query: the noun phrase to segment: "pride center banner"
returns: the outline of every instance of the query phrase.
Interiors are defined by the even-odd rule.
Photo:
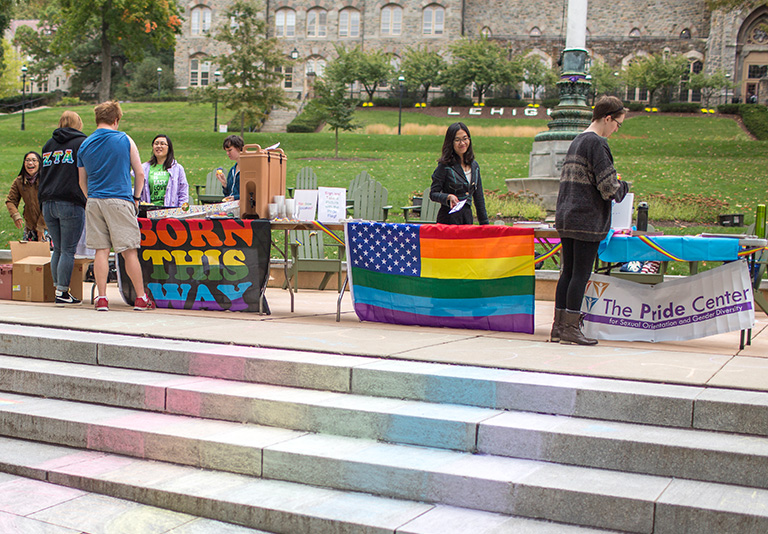
[[[652,285],[640,284],[609,276],[591,275],[581,310],[585,313],[584,328],[586,336],[606,340],[649,341],[653,342],[689,340],[739,330],[753,328],[754,320],[753,291],[746,262],[740,259],[697,275]]]

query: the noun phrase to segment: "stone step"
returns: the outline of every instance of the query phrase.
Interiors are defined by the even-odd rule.
[[[530,460],[381,443],[370,440],[315,434],[304,434],[287,430],[206,420],[3,393],[0,409],[0,428],[11,437],[44,441],[102,453],[116,453],[140,459],[150,459],[344,491],[360,492],[409,501],[436,503],[475,510],[631,532],[653,532],[655,504],[673,484],[685,482],[671,477],[643,475]],[[753,508],[746,507],[739,513],[756,515],[768,528],[768,490],[752,489]],[[721,493],[724,500],[742,498],[749,488],[702,483],[698,488],[707,495]],[[699,495],[680,490],[680,505],[693,515]]]
[[[446,403],[507,410],[527,411],[673,427],[705,429],[768,436],[768,393],[760,392],[651,383],[407,361],[258,347],[247,347],[54,329],[0,324],[0,353],[12,355],[105,366],[287,386],[438,403]]]
[[[263,531],[145,505],[122,499],[87,492],[38,480],[0,473],[0,531],[4,534],[67,534],[131,532],[145,534],[270,534]]]
[[[324,488],[282,481],[259,479],[243,475],[210,471],[184,466],[101,453],[87,452],[69,448],[0,437],[0,471],[37,480],[45,480],[57,485],[135,502],[218,521],[223,521],[275,533],[298,534],[306,533],[317,534],[425,534],[508,533],[547,534],[606,534],[607,531],[497,514]]]

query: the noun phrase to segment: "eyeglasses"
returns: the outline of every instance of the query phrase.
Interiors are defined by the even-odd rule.
[[[617,130],[621,128],[622,127],[623,121],[621,122],[617,121],[616,119],[612,117],[613,121],[617,124]]]
[[[470,138],[468,137],[458,138],[458,137],[454,139],[454,144],[468,143],[470,142]]]
[[[39,160],[35,158],[31,158],[27,159],[24,159],[25,163],[39,163]]]
[[[154,141],[153,146],[167,146],[169,145],[165,142],[155,142]]]

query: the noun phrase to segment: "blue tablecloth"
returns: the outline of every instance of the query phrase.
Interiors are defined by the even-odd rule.
[[[686,261],[732,261],[738,259],[739,245],[739,238],[713,238],[693,236],[654,236],[648,238],[661,248],[679,259]],[[602,261],[612,263],[621,263],[631,261],[668,261],[670,258],[652,248],[638,237],[610,234],[600,245],[599,257]]]

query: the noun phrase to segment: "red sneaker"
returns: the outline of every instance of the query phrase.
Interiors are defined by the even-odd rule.
[[[109,306],[107,297],[99,296],[95,299],[95,303],[94,301],[96,311],[109,311]]]
[[[134,310],[142,311],[143,310],[151,310],[155,308],[153,301],[149,299],[150,298],[146,295],[139,297],[135,300]]]

